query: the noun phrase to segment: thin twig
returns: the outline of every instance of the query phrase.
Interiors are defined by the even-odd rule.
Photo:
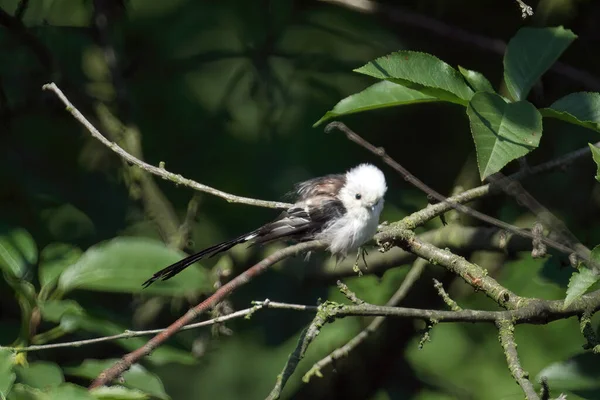
[[[532,239],[537,239],[541,240],[548,246],[567,254],[576,253],[579,258],[586,261],[589,267],[597,269],[600,267],[596,262],[592,261],[587,253],[578,249],[573,249],[547,237],[541,237],[537,238],[532,233],[487,215],[462,204],[454,202],[450,199],[442,195],[425,184],[388,155],[383,148],[374,146],[344,124],[340,122],[336,121],[328,124],[325,128],[325,132],[331,132],[333,129],[337,129],[344,133],[348,139],[369,151],[378,156],[388,165],[402,175],[404,179],[430,196],[441,202],[445,202],[458,211],[518,235]]]
[[[326,2],[336,4],[362,12],[372,14],[376,14],[397,24],[402,24],[413,28],[422,29],[437,35],[445,40],[450,40],[468,45],[486,52],[491,52],[503,56],[506,50],[507,45],[504,41],[479,34],[446,23],[441,20],[408,10],[408,9],[370,0],[320,0]],[[600,91],[600,80],[592,73],[574,67],[559,61],[553,64],[549,72],[564,76],[572,81],[586,86],[589,90]]]
[[[534,387],[529,378],[528,372],[524,371],[521,365],[518,357],[517,346],[514,337],[514,325],[508,320],[498,320],[496,324],[499,331],[499,339],[504,351],[506,357],[509,370],[514,378],[521,387],[526,396],[526,400],[538,400],[540,399],[534,388]]]
[[[43,86],[43,90],[49,90],[55,93],[65,106],[67,111],[89,131],[92,136],[128,162],[137,166],[144,170],[161,178],[175,183],[181,185],[222,198],[232,203],[240,203],[255,206],[270,208],[287,209],[292,205],[288,203],[268,201],[238,196],[221,191],[168,171],[162,167],[156,167],[138,159],[113,142],[104,137],[73,105],[63,93],[54,83],[50,83]]]
[[[274,387],[266,399],[271,400],[279,399],[284,387],[288,380],[296,369],[298,364],[304,356],[308,347],[319,334],[324,325],[331,320],[330,315],[331,309],[335,307],[332,303],[326,302],[319,307],[316,315],[308,327],[303,330],[300,336],[296,347],[293,352],[289,355],[288,359],[282,371],[278,376]]]
[[[322,377],[322,372],[323,368],[348,355],[371,335],[378,330],[385,320],[386,317],[378,316],[364,329],[355,336],[344,345],[336,349],[328,355],[313,365],[303,378],[303,382],[308,382],[312,376]],[[411,288],[421,275],[428,262],[420,258],[416,260],[398,289],[387,302],[386,306],[394,307],[405,298]]]
[[[434,283],[434,287],[437,289],[438,293],[445,303],[449,306],[452,311],[459,311],[463,309],[449,296],[449,295],[445,290],[442,283],[436,279],[433,279]]]
[[[121,334],[83,340],[58,343],[39,345],[35,345],[24,347],[2,347],[18,353],[23,352],[29,352],[60,348],[66,348],[70,347],[74,348],[104,342],[158,334],[166,330],[166,328],[160,329],[137,331],[130,331],[128,330]],[[183,326],[180,331],[188,330],[208,326],[251,315],[257,311],[262,309],[268,306],[268,300],[265,301],[252,307],[204,321],[198,323],[190,324]]]
[[[190,310],[167,328],[148,341],[145,345],[127,354],[120,360],[111,367],[103,371],[91,385],[90,389],[104,385],[112,381],[130,368],[133,364],[143,357],[149,354],[156,348],[186,325],[196,318],[202,313],[213,307],[220,302],[234,291],[265,271],[271,266],[281,260],[293,255],[307,251],[323,248],[324,244],[318,241],[309,241],[284,248],[272,254],[239,275],[226,284],[219,288],[214,294]]]

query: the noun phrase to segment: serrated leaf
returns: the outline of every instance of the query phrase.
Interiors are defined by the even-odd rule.
[[[558,100],[549,107],[540,110],[544,117],[549,117],[558,119],[590,129],[600,132],[600,93],[592,92],[579,92],[570,94]]]
[[[67,243],[51,243],[44,248],[40,253],[39,272],[39,278],[41,286],[45,286],[57,281],[61,273],[80,258],[83,252],[79,248]]]
[[[546,367],[538,374],[537,381],[544,377],[548,380],[549,387],[554,391],[591,390],[600,388],[600,363],[598,363],[598,356],[591,353],[582,353],[563,361],[551,364]]]
[[[464,68],[460,66],[458,68],[460,73],[462,74],[464,78],[473,90],[475,92],[484,91],[482,92],[496,93],[492,85],[486,77],[482,73]]]
[[[15,364],[15,353],[7,349],[0,348],[0,394],[6,396],[9,392],[15,380],[15,374],[13,371]]]
[[[589,268],[581,267],[578,272],[573,273],[569,282],[564,303],[565,308],[569,306],[574,301],[578,299],[593,285],[600,279],[600,276],[590,269]]]
[[[469,99],[473,96],[473,92],[459,72],[448,64],[429,54],[411,51],[398,51],[372,61],[353,71],[380,79],[384,79],[404,86],[430,96],[462,105],[466,105]]]
[[[600,149],[593,145],[594,144],[589,144],[592,154],[593,159],[597,166],[597,171],[595,176],[596,180],[600,182]]]
[[[142,284],[157,271],[185,257],[184,253],[169,248],[159,241],[145,238],[125,237],[119,237],[109,241],[93,246],[86,251],[77,262],[65,270],[61,275],[58,282],[59,289],[65,293],[75,289],[81,289],[114,292],[157,294],[175,296],[185,296],[210,291],[208,272],[204,269],[191,266],[183,273],[170,280],[156,283],[146,289],[142,289]]]
[[[133,389],[129,389],[122,386],[104,386],[93,389],[89,392],[94,398],[104,400],[144,400],[149,398],[149,396],[140,391]]]
[[[41,389],[45,389],[61,385],[65,381],[62,372],[59,366],[52,362],[40,361],[30,363],[27,366],[19,365],[15,367],[18,382],[31,387]]]
[[[475,143],[480,174],[482,180],[488,176],[499,171],[509,162],[523,156],[538,147],[542,132],[542,118],[537,109],[530,103],[525,101],[513,103],[508,103],[499,95],[483,92],[477,92],[468,104],[467,112],[470,122],[471,130]]]
[[[122,375],[123,379],[123,385],[129,388],[136,389],[160,399],[169,400],[170,398],[166,393],[163,385],[158,376],[150,372],[139,364],[134,364],[131,368]],[[92,380],[98,376],[103,371],[119,360],[113,359],[106,360],[86,360],[79,366],[65,368],[65,373],[69,375]]]
[[[389,81],[381,81],[373,85],[358,93],[349,96],[343,99],[339,102],[318,121],[312,126],[315,127],[323,122],[340,116],[378,109],[418,103],[438,101],[437,98]]]
[[[22,278],[27,270],[28,266],[37,262],[37,248],[35,242],[30,234],[25,230],[21,228],[11,228],[4,226],[0,226],[0,270],[10,274],[17,278]]]
[[[577,36],[571,31],[560,26],[555,28],[521,28],[508,44],[504,59],[504,77],[508,91],[515,100],[524,100],[528,95],[532,87],[540,78],[555,62]]]

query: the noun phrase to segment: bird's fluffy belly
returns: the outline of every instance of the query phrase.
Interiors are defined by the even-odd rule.
[[[348,213],[325,229],[318,235],[317,239],[322,240],[329,244],[328,248],[331,253],[346,256],[347,254],[356,250],[363,244],[372,238],[377,229],[379,216],[372,213],[365,209],[350,214]]]

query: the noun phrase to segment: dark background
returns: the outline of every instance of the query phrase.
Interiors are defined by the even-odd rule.
[[[574,69],[567,73],[549,71],[528,99],[540,108],[573,91],[600,91],[600,2],[579,0],[529,1],[536,15],[523,21],[517,2],[506,0],[476,0],[379,2],[367,11],[321,1],[245,1],[137,0],[133,1],[43,0],[31,1],[20,23],[0,16],[0,218],[6,226],[22,227],[32,235],[39,249],[58,241],[85,248],[120,235],[161,238],[160,220],[169,213],[149,214],[147,205],[162,195],[181,221],[193,191],[158,179],[152,189],[134,184],[121,160],[95,140],[40,86],[54,80],[85,115],[113,140],[138,140],[145,160],[155,166],[163,160],[169,170],[227,192],[262,199],[280,200],[296,181],[323,174],[341,172],[361,162],[377,163],[385,172],[389,187],[383,219],[393,221],[428,204],[425,197],[373,156],[337,134],[327,134],[311,125],[341,99],[375,82],[351,71],[372,59],[403,48],[431,53],[452,65],[481,71],[502,91],[502,47],[522,26],[566,26],[580,36],[560,60]],[[346,359],[306,385],[299,380],[312,364],[355,335],[369,320],[349,317],[325,327],[284,391],[286,398],[451,399],[514,399],[523,397],[508,370],[493,326],[450,324],[434,327],[431,342],[418,349],[420,323],[393,321]],[[311,315],[292,312],[268,311],[227,324],[233,336],[207,329],[178,334],[168,345],[196,352],[198,363],[145,364],[162,378],[172,398],[264,399]],[[426,104],[365,113],[343,118],[348,125],[388,153],[430,186],[447,195],[457,183],[466,188],[479,184],[468,120],[460,105]],[[524,184],[543,204],[551,208],[587,246],[599,242],[598,197],[592,160],[585,160],[568,171],[532,178]],[[332,282],[309,272],[323,259],[316,256],[305,269],[301,260],[289,260],[233,295],[230,303],[237,310],[263,298],[312,305],[320,299],[343,300]],[[172,299],[81,291],[72,294],[89,312],[130,329],[166,326],[187,309],[189,298]],[[481,252],[471,255],[516,294],[551,299],[563,299],[568,273],[524,253],[499,260]],[[190,248],[197,249],[251,229],[276,215],[277,211],[236,204],[202,194]],[[541,327],[519,326],[516,335],[523,364],[533,379],[542,368],[580,352],[583,342],[576,318]],[[595,133],[556,121],[545,120],[541,146],[528,160],[534,165],[597,140]],[[398,286],[408,266],[399,266],[380,277],[370,276],[345,280],[363,299],[382,305]],[[121,356],[125,351],[114,343],[76,349],[33,353],[28,359],[54,361],[64,367],[87,360]],[[18,332],[20,312],[10,288],[0,281],[0,344],[10,343]],[[499,196],[477,203],[483,211],[525,227],[534,220],[512,200]],[[246,248],[202,265],[215,275],[218,268],[232,268],[235,275],[272,249]],[[464,307],[491,308],[489,301],[432,267],[431,274],[443,277],[452,295]],[[418,307],[444,307],[425,277],[403,304]],[[0,9],[14,16],[18,1],[1,0]],[[123,136],[112,117],[128,128]]]

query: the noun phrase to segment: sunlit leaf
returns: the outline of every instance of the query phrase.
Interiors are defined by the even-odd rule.
[[[166,400],[171,399],[166,393],[163,385],[158,376],[148,371],[142,366],[138,364],[134,364],[131,368],[122,375],[123,379],[122,384],[129,388],[136,389],[160,399]],[[66,367],[64,372],[68,375],[92,380],[97,377],[100,373],[114,364],[119,360],[113,359],[105,360],[86,360],[80,365],[76,367]]]
[[[7,349],[0,348],[0,394],[6,396],[11,389],[15,379],[15,374],[13,370],[15,363],[15,353]]]
[[[544,117],[556,118],[567,122],[585,127],[600,132],[600,93],[592,92],[580,92],[570,94],[558,100],[548,108],[541,109],[540,111]]]
[[[43,287],[56,281],[62,272],[77,261],[81,257],[82,252],[79,248],[69,244],[63,243],[51,243],[42,250],[40,254],[39,271],[39,277],[40,283]]]
[[[517,101],[525,99],[533,86],[540,78],[555,62],[577,36],[571,31],[560,26],[555,28],[521,28],[508,44],[504,59],[504,75],[507,88],[512,97]]]
[[[63,373],[59,366],[52,362],[40,361],[36,361],[25,366],[21,365],[16,366],[15,370],[18,382],[35,388],[42,389],[61,385],[64,381]]]
[[[121,386],[104,386],[90,390],[90,393],[94,398],[104,400],[144,400],[149,398],[148,395],[140,391],[133,389],[129,389],[125,387]]]
[[[10,274],[15,277],[22,278],[27,269],[28,265],[34,264],[37,260],[37,248],[35,242],[30,234],[25,230],[21,228],[9,228],[5,226],[0,226],[0,270]]]
[[[591,269],[581,266],[578,272],[573,273],[569,281],[569,282],[564,303],[564,307],[568,307],[572,302],[578,299],[593,285],[600,279],[600,275],[599,275]],[[591,260],[597,263],[600,263],[600,246],[596,246],[592,251],[590,255]]]
[[[548,381],[549,386],[554,391],[581,390],[600,389],[600,363],[598,363],[598,356],[592,353],[583,353],[575,356],[564,361],[553,363],[543,369],[538,375],[537,380],[545,377]]]
[[[542,119],[540,114],[534,106],[528,102],[507,103],[503,98],[495,94],[479,92],[474,95],[469,104],[467,111],[477,152],[477,158],[480,175],[482,180],[488,176],[499,171],[509,162],[525,155],[537,147],[541,138],[542,128]]]
[[[465,105],[474,94],[458,71],[446,63],[434,56],[429,54],[411,51],[399,51],[383,57],[378,58],[355,70],[357,72],[377,78],[391,81],[421,92],[427,95],[436,97],[443,100]]]
[[[93,246],[86,251],[77,262],[69,267],[61,274],[58,284],[60,290],[66,292],[76,289],[82,289],[115,292],[159,294],[174,296],[184,296],[193,293],[200,293],[210,290],[208,274],[204,269],[192,266],[173,279],[152,285],[146,289],[142,289],[142,284],[157,271],[185,257],[184,253],[169,248],[159,241],[144,238],[126,237],[119,237],[109,241]]]
[[[475,71],[466,69],[460,66],[458,67],[459,71],[463,76],[467,82],[475,92],[481,91],[485,92],[496,93],[492,85],[486,77],[482,73]]]
[[[339,102],[318,121],[313,126],[317,126],[323,122],[340,116],[372,110],[383,108],[426,102],[439,101],[436,97],[430,96],[423,93],[389,81],[381,81],[373,85],[358,93],[349,96],[343,99]]]
[[[600,181],[600,149],[593,145],[594,144],[589,144],[592,154],[593,159],[597,166],[596,179],[596,180]]]

